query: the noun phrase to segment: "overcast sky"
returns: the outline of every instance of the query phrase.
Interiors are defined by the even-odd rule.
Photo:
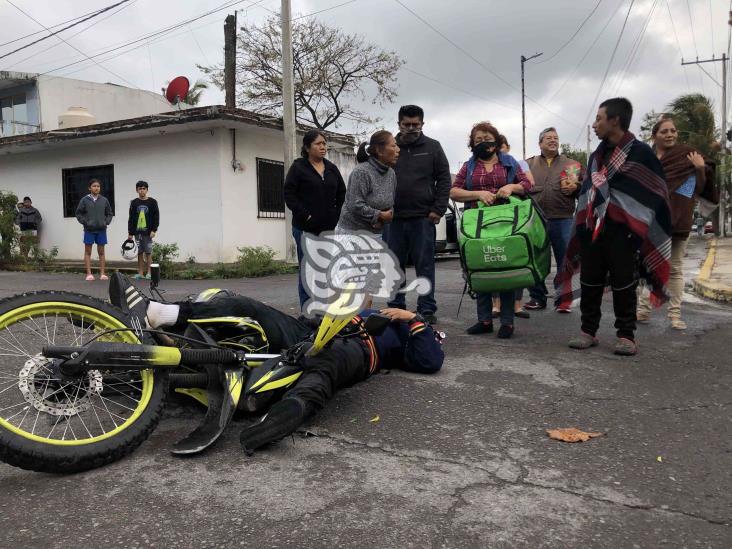
[[[348,33],[357,33],[388,50],[395,51],[407,62],[399,74],[398,97],[394,105],[372,110],[386,129],[395,130],[398,105],[415,102],[425,108],[425,133],[441,141],[454,171],[467,156],[466,137],[473,122],[489,119],[507,136],[517,157],[521,155],[520,56],[543,52],[542,56],[526,63],[527,156],[537,153],[537,133],[549,124],[557,127],[561,140],[582,148],[586,147],[586,125],[594,119],[597,103],[608,96],[624,95],[634,103],[635,113],[632,130],[637,132],[642,115],[651,109],[662,111],[668,102],[682,93],[703,92],[719,107],[722,88],[696,66],[681,67],[680,59],[720,57],[728,46],[728,0],[635,0],[604,86],[599,89],[632,0],[603,0],[576,37],[555,55],[595,7],[598,0],[452,0],[400,0],[459,47],[452,44],[394,0],[357,0],[313,16]],[[103,68],[87,60],[50,74],[102,82],[112,82],[157,91],[174,76],[185,75],[192,81],[202,77],[195,65],[220,63],[223,56],[223,20],[227,12],[223,10],[150,42],[141,42],[139,48],[103,62]],[[62,33],[80,51],[92,55],[221,6],[224,0],[209,1],[133,0],[116,14],[116,10]],[[43,73],[84,58],[76,50],[52,37],[42,43],[0,60],[0,69]],[[114,0],[12,0],[15,4],[47,27],[111,4]],[[1,43],[42,29],[5,0],[0,0]],[[246,0],[227,11],[239,8],[239,20],[259,21],[279,9],[280,0]],[[345,0],[292,0],[293,15],[302,15],[344,4]],[[216,89],[204,93],[204,104],[223,103],[223,94]],[[702,65],[720,83],[721,62]],[[0,47],[0,55],[18,47],[23,41]],[[647,22],[647,28],[639,47],[633,49]],[[351,128],[343,125],[338,131],[348,132]]]

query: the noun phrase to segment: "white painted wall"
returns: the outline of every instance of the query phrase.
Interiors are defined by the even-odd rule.
[[[162,243],[178,243],[181,262],[193,255],[198,262],[233,262],[238,255],[237,246],[267,246],[275,250],[277,258],[284,258],[290,235],[285,235],[285,219],[258,219],[256,158],[283,161],[282,132],[236,123],[236,155],[243,168],[235,173],[231,166],[232,148],[230,131],[221,121],[207,127],[199,123],[175,128],[175,132],[161,130],[146,136],[125,133],[101,138],[80,139],[25,153],[0,154],[0,190],[11,190],[21,197],[28,194],[43,216],[40,245],[45,248],[58,246],[60,259],[82,259],[82,228],[74,218],[63,218],[62,169],[108,164],[114,164],[115,198],[115,218],[108,230],[109,243],[106,256],[111,260],[120,260],[119,248],[127,233],[128,203],[136,196],[135,183],[142,178],[150,184],[150,196],[158,200],[161,212],[161,222],[156,241]],[[351,155],[335,153],[329,157],[338,164],[346,180],[355,161]]]
[[[161,223],[157,241],[164,243],[177,242],[181,248],[181,261],[191,254],[204,263],[222,260],[221,246],[222,238],[219,149],[220,137],[207,131],[199,133],[188,132],[106,142],[79,141],[67,146],[27,153],[0,156],[0,189],[13,191],[20,197],[28,194],[43,216],[40,245],[45,248],[59,246],[59,257],[65,259],[81,259],[83,255],[82,228],[75,218],[63,218],[62,169],[105,164],[114,164],[116,215],[108,230],[109,244],[107,254],[109,259],[120,260],[119,247],[127,234],[127,218],[129,203],[135,196],[135,183],[142,178],[150,183],[150,196],[158,200],[161,212]]]
[[[67,78],[42,75],[37,78],[37,86],[40,104],[40,119],[43,131],[58,129],[58,116],[68,110],[69,107],[83,107],[96,117],[96,124],[170,111],[174,109],[162,95],[144,90],[138,90],[117,85],[97,83]]]

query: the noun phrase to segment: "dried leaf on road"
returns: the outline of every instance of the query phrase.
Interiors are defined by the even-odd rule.
[[[596,437],[603,436],[604,433],[598,432],[588,432],[582,431],[576,428],[560,428],[558,429],[550,429],[546,431],[549,437],[556,440],[573,443],[576,442],[583,442]]]
[[[381,416],[377,415],[373,418],[368,422],[375,423],[380,421],[380,417]]]

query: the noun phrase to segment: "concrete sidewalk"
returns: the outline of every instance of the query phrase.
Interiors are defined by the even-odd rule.
[[[701,296],[707,298],[725,302],[732,302],[732,238],[714,238],[709,242],[706,259],[698,275],[693,282],[694,291]]]

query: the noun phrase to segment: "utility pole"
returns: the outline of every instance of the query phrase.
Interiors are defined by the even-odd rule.
[[[227,108],[236,108],[235,88],[236,76],[236,43],[237,19],[236,12],[232,15],[228,15],[225,20],[224,31],[225,38],[224,45],[224,49],[225,59],[224,64],[225,104]]]
[[[284,171],[286,172],[292,164],[296,155],[296,133],[294,91],[294,77],[292,43],[291,5],[290,0],[281,0],[282,65],[283,124],[284,142]],[[286,230],[285,234],[286,244],[286,261],[291,262],[296,262],[296,256],[295,247],[291,237],[292,229],[292,220],[291,213],[285,207]]]
[[[722,62],[723,77],[722,80],[722,111],[721,116],[722,140],[722,155],[726,155],[727,148],[725,143],[727,127],[727,63],[729,59],[724,52],[721,58],[715,58],[713,54],[712,59],[700,60],[697,57],[695,61],[685,62],[682,57],[681,65],[697,65],[705,63]],[[720,236],[724,237],[726,232],[726,181],[723,181],[719,193],[718,231]]]
[[[586,167],[589,171],[589,163],[591,152],[591,144],[590,125],[587,125],[586,151],[587,165]]]
[[[527,58],[522,54],[520,58],[521,62],[521,80],[522,102],[522,158],[526,159],[526,127],[525,104],[525,73],[524,66],[526,62],[543,54],[543,52],[541,52]]]

